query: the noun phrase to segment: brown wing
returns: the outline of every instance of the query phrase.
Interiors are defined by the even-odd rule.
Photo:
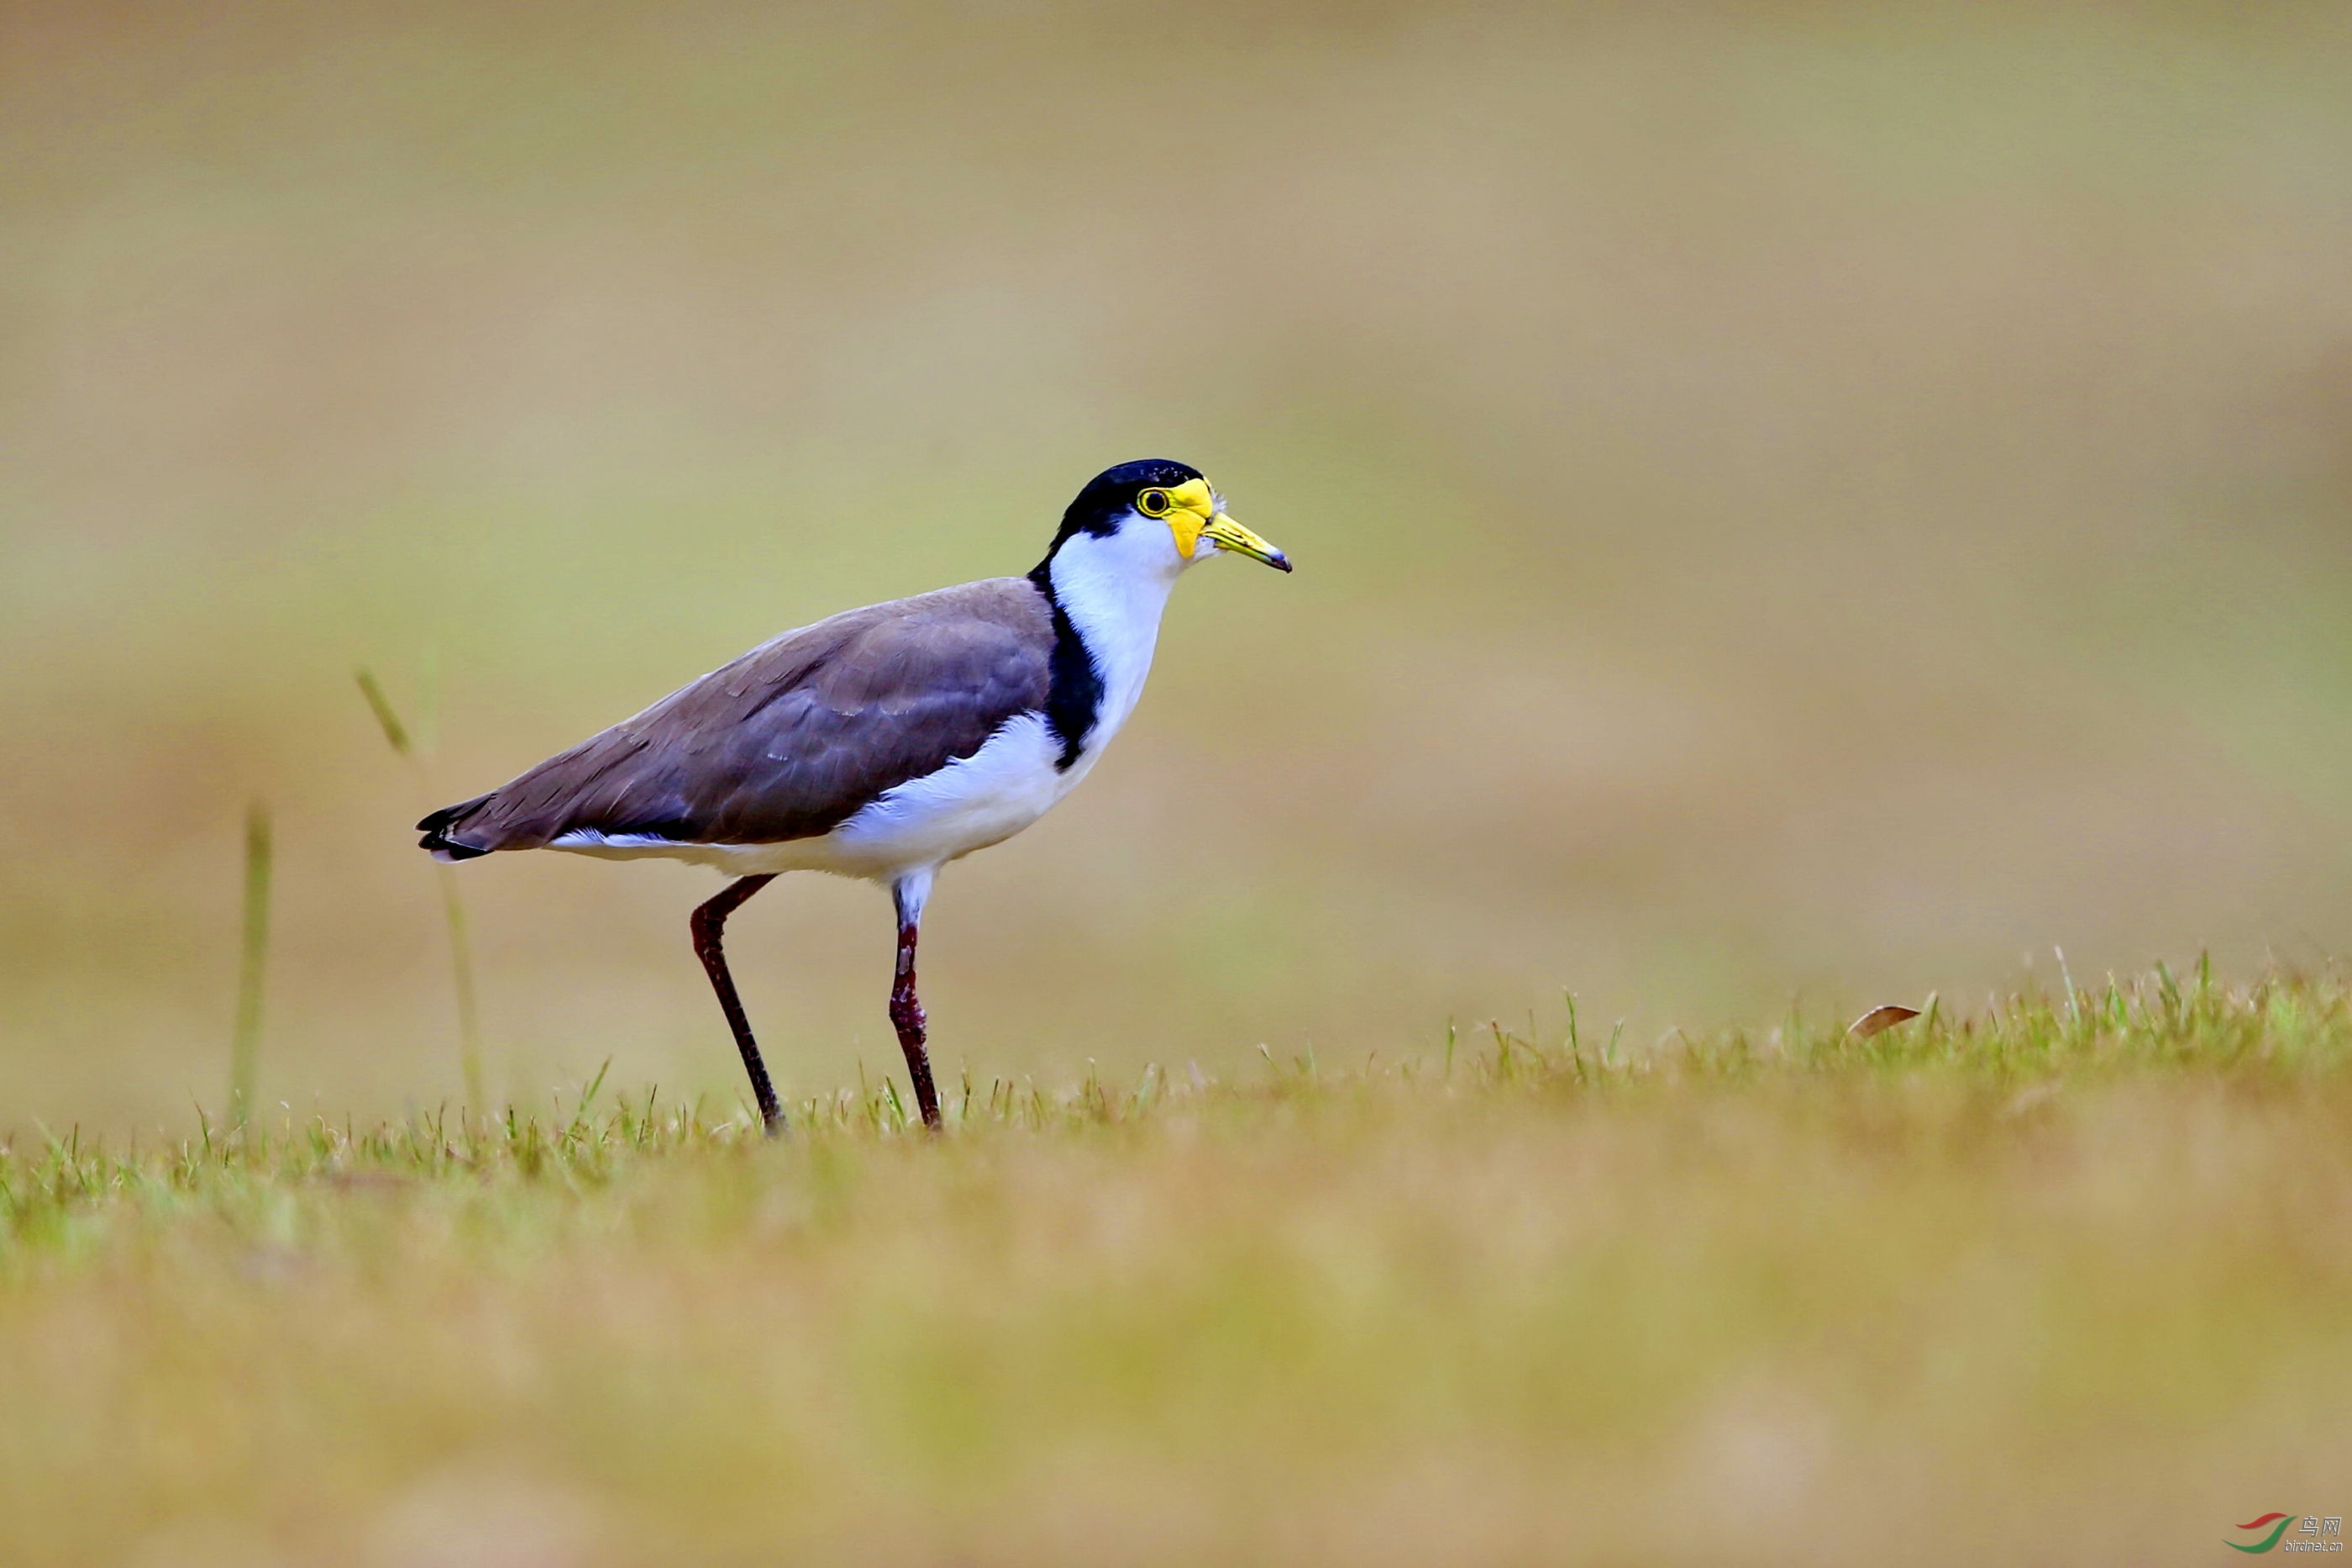
[[[978,582],[845,613],[782,636],[484,796],[435,813],[421,822],[425,845],[456,857],[544,846],[569,831],[641,835],[697,843],[768,843],[824,834],[884,790],[971,755],[1010,716],[1045,706],[1054,630],[1046,599],[1024,578]]]

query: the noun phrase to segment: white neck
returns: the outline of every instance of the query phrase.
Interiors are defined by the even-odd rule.
[[[1048,566],[1055,597],[1088,648],[1104,687],[1101,704],[1084,748],[1088,762],[1132,713],[1149,673],[1160,620],[1170,593],[1187,562],[1176,554],[1169,531],[1155,523],[1148,528],[1124,528],[1108,537],[1077,534],[1064,541]]]

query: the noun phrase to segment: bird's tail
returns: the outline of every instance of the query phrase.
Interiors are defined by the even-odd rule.
[[[457,862],[491,853],[490,846],[469,842],[458,836],[466,821],[492,798],[488,794],[430,812],[416,824],[422,834],[419,846],[429,851],[437,861]]]

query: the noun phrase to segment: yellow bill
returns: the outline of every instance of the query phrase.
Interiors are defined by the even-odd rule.
[[[1285,553],[1267,540],[1237,522],[1227,514],[1221,511],[1214,514],[1201,529],[1202,536],[1213,541],[1219,549],[1247,556],[1285,573],[1294,570]]]

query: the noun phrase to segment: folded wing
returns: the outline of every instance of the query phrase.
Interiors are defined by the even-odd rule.
[[[884,791],[971,755],[1011,716],[1045,707],[1054,633],[1049,605],[1026,579],[982,581],[849,612],[778,638],[486,795],[433,813],[419,823],[425,846],[454,858],[549,845],[570,833],[698,843],[769,844],[824,834]]]

